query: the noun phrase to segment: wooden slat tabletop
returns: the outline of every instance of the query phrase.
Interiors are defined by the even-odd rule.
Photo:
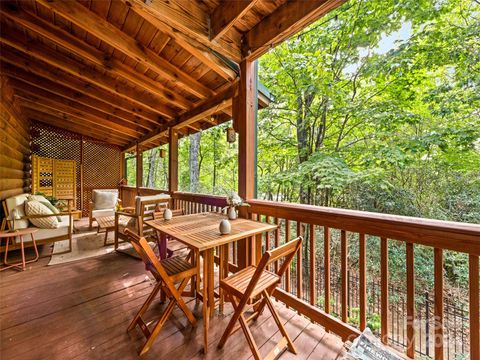
[[[222,235],[219,230],[219,225],[222,219],[227,219],[226,215],[215,213],[200,213],[175,217],[170,220],[161,219],[146,221],[146,224],[166,235],[173,237],[179,241],[196,249],[202,251],[222,245],[276,229],[277,225],[271,224],[240,218],[230,221],[232,229],[230,234]]]

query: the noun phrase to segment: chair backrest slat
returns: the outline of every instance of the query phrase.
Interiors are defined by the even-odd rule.
[[[132,246],[142,259],[145,264],[147,269],[150,271],[157,281],[162,281],[166,284],[168,288],[173,295],[176,291],[174,284],[168,275],[165,269],[160,262],[147,241],[144,237],[141,237],[128,229],[126,229],[125,232]]]
[[[283,258],[285,259],[282,265],[277,272],[278,277],[282,277],[284,273],[290,264],[293,258],[300,248],[303,240],[301,236],[284,244],[274,249],[265,252],[261,259],[253,276],[245,292],[245,296],[248,298],[252,292],[256,285],[262,273],[272,262],[277,261]]]

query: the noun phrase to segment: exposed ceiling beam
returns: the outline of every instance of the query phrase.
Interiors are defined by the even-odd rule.
[[[148,109],[133,102],[129,99],[120,97],[116,94],[105,90],[93,84],[61,70],[42,61],[35,60],[31,60],[27,54],[20,55],[6,47],[0,47],[0,57],[4,63],[8,63],[49,80],[68,88],[72,90],[73,96],[78,97],[87,96],[109,104],[116,108],[132,114],[132,116],[137,116],[149,121],[158,126],[161,119],[159,115]]]
[[[149,12],[153,16],[169,26],[173,31],[182,33],[201,44],[203,44],[235,62],[240,62],[241,58],[240,49],[238,45],[226,39],[222,39],[218,38],[214,41],[210,41],[209,35],[208,16],[207,9],[196,1],[174,0],[164,1],[166,0],[151,0],[147,1],[131,0],[131,5],[137,7],[142,7],[143,11]]]
[[[176,30],[164,22],[155,12],[151,7],[140,0],[123,0],[126,5],[131,7],[135,12],[159,30],[167,34],[181,47],[199,60],[227,81],[232,81],[237,77],[237,73],[230,68],[225,62],[215,55],[213,51],[203,44],[195,40]]]
[[[347,0],[290,0],[278,8],[245,34],[244,37],[242,52],[243,57],[251,60],[255,60],[272,47],[282,42],[287,38],[301,30],[328,12],[344,3]]]
[[[214,10],[210,18],[210,39],[214,40],[221,37],[234,25],[235,21],[243,17],[259,0],[223,0]]]
[[[171,124],[161,126],[147,134],[141,137],[136,141],[129,144],[124,150],[128,151],[135,147],[137,143],[141,144],[145,142],[149,142],[156,138],[163,136],[168,133],[169,128],[179,129],[200,120],[224,109],[232,106],[232,100],[237,90],[237,81],[234,84],[222,92],[211,98],[203,102],[191,110],[181,115],[175,120],[170,123]]]
[[[91,126],[85,125],[80,124],[75,122],[69,122],[69,120],[65,118],[61,118],[56,116],[28,108],[24,107],[23,110],[24,113],[27,118],[33,121],[38,121],[49,125],[66,129],[82,135],[88,136],[97,140],[121,146],[125,144],[125,139],[121,140],[115,137],[111,137],[111,133],[97,129],[93,130]]]
[[[113,76],[119,76],[171,104],[179,107],[182,109],[187,109],[191,107],[190,102],[183,97],[167,88],[160,83],[143,74],[136,71],[114,58],[107,55],[96,48],[88,44],[61,28],[41,19],[18,7],[1,5],[1,14],[9,18],[16,23],[53,42],[60,46],[97,65],[102,67],[106,72]]]
[[[91,82],[104,89],[136,102],[138,104],[149,108],[168,118],[172,118],[177,112],[168,107],[163,103],[140,91],[122,83],[110,76],[103,74],[97,70],[85,65],[57,52],[55,52],[50,48],[37,42],[25,42],[3,32],[0,35],[0,41],[18,50],[50,64],[56,66],[69,73],[79,77],[86,81]]]
[[[141,136],[142,132],[117,123],[115,121],[103,119],[96,114],[87,113],[84,108],[73,107],[72,104],[67,104],[63,103],[57,98],[49,99],[34,95],[22,89],[15,88],[15,96],[27,101],[29,101],[58,111],[68,115],[77,117],[83,121],[89,122],[94,126],[100,126],[111,129],[111,130],[128,135],[135,138],[136,137]]]
[[[91,123],[75,116],[69,115],[57,110],[48,107],[32,101],[19,98],[16,98],[19,100],[22,107],[28,109],[36,111],[42,113],[50,115],[62,120],[54,125],[61,128],[68,123],[75,125],[89,128],[91,131],[96,132],[97,130],[102,133],[107,133],[114,139],[121,142],[128,142],[132,141],[132,137],[127,135],[115,132],[110,129],[99,126],[93,127]]]
[[[126,121],[115,116],[114,115],[103,112],[88,105],[82,104],[74,100],[69,99],[62,95],[58,95],[54,93],[26,83],[20,80],[11,78],[11,85],[17,90],[21,90],[24,94],[27,93],[34,97],[60,103],[70,107],[73,111],[77,111],[80,113],[85,113],[88,117],[97,118],[99,122],[108,124],[110,127],[109,123],[117,124],[128,129],[134,130],[139,133],[143,133],[152,129],[151,125],[148,127],[133,121]]]
[[[2,73],[9,76],[10,78],[22,81],[26,85],[21,88],[26,88],[27,84],[32,87],[32,91],[43,91],[60,96],[80,104],[87,106],[104,113],[105,115],[140,126],[146,129],[153,129],[153,123],[104,102],[75,91],[64,86],[19,68],[17,68],[7,63],[2,63]]]
[[[187,91],[200,98],[205,98],[213,95],[213,92],[207,87],[189,75],[177,68],[168,61],[154,53],[153,51],[140,45],[136,40],[125,33],[103,18],[97,15],[76,1],[46,0],[38,0],[36,1],[95,36],[150,69],[162,75],[178,84],[182,84]]]

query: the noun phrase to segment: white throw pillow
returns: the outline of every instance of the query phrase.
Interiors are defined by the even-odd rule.
[[[54,213],[46,206],[38,201],[26,201],[25,204],[25,211],[27,216],[40,215],[49,215]],[[56,216],[49,216],[51,217],[37,218],[32,218],[28,220],[35,226],[42,229],[53,229],[58,228],[59,224]]]
[[[100,191],[95,194],[95,205],[94,203],[95,210],[108,209],[114,209],[118,199],[118,194],[114,192],[100,192]]]

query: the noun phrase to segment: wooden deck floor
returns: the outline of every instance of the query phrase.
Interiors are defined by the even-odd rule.
[[[9,270],[0,273],[0,359],[138,359],[137,350],[144,339],[138,329],[126,334],[126,327],[151,290],[151,285],[141,262],[123,255],[114,253],[101,257],[55,266],[47,266],[48,257],[32,264],[22,273]],[[196,328],[186,327],[186,320],[177,309],[144,359],[230,359],[234,360],[251,359],[251,354],[243,334],[238,332],[230,338],[223,350],[217,350],[216,346],[231,314],[231,308],[227,307],[223,315],[217,314],[211,323],[208,352],[204,355],[202,346],[203,336],[201,314],[201,306],[196,306],[192,299],[188,304],[200,320]],[[280,359],[337,359],[344,348],[340,340],[277,302],[277,307],[289,333],[294,340],[299,354],[284,353]],[[269,352],[278,336],[273,320],[267,311],[251,328],[263,355]],[[154,319],[161,304],[149,314]]]

